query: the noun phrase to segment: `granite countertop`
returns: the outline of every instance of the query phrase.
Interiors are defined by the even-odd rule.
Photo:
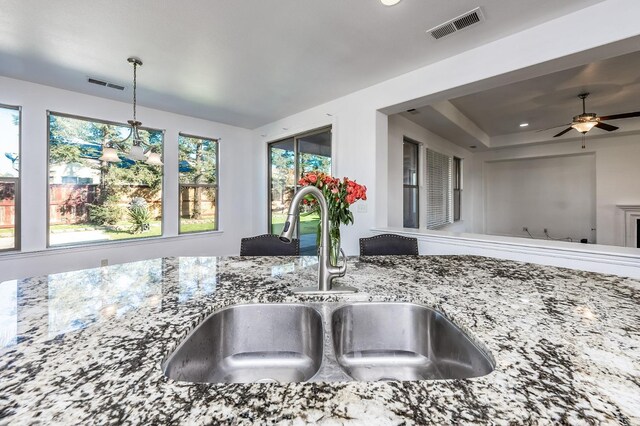
[[[281,424],[323,423],[327,424],[564,423],[640,424],[640,282],[632,279],[473,256],[350,257],[347,276],[339,282],[360,288],[356,295],[324,297],[325,301],[357,300],[418,302],[438,309],[487,347],[497,364],[490,375],[466,380],[260,384],[187,384],[164,378],[160,367],[163,360],[187,333],[207,315],[224,306],[246,302],[317,301],[317,297],[294,295],[288,288],[315,283],[315,257],[273,258],[206,257],[166,258],[0,283],[0,424],[186,423]]]

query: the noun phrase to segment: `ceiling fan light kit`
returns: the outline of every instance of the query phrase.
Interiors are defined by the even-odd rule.
[[[584,134],[591,130],[597,123],[598,125],[598,120],[594,118],[585,120],[584,121],[577,119],[580,116],[575,116],[571,127],[580,132]]]
[[[589,92],[579,94],[578,96],[582,101],[583,110],[582,114],[574,116],[572,122],[569,127],[554,136],[555,137],[559,137],[570,131],[571,129],[575,129],[584,135],[595,127],[609,132],[617,130],[619,127],[614,126],[603,122],[604,121],[627,118],[640,117],[640,111],[636,112],[625,113],[599,117],[596,113],[586,113],[586,99],[589,95]],[[584,143],[584,138],[583,141],[583,148],[585,148]]]

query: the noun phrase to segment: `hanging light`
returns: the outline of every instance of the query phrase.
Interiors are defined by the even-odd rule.
[[[578,96],[582,100],[583,112],[584,113],[574,116],[572,122],[571,127],[580,132],[584,135],[588,132],[599,123],[599,117],[594,113],[586,113],[586,98],[590,93],[583,93]]]
[[[103,147],[103,151],[102,155],[99,159],[102,161],[113,162],[119,162],[121,161],[119,157],[118,156],[116,149],[112,147]]]
[[[160,154],[151,152],[148,156],[146,163],[150,165],[162,166],[163,164],[160,157]]]
[[[136,117],[137,95],[137,67],[142,65],[142,61],[137,58],[131,57],[126,60],[133,65],[133,119],[126,122],[131,126],[129,135],[125,138],[119,141],[109,141],[103,148],[103,153],[99,160],[109,162],[120,162],[121,160],[117,153],[116,147],[122,148],[122,143],[132,138],[132,145],[129,151],[125,156],[134,161],[144,161],[150,165],[162,166],[163,164],[159,153],[152,152],[152,146],[144,142],[139,133],[139,129],[142,124]],[[148,147],[147,155],[145,155],[145,147]]]
[[[577,119],[580,121],[576,121],[576,117],[574,117],[574,121],[571,126],[571,127],[584,134],[591,130],[592,128],[598,124],[598,121],[594,119],[592,122],[590,118],[586,119],[590,121],[588,121]]]

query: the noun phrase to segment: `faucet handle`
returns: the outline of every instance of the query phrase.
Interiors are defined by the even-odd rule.
[[[338,271],[339,277],[341,277],[345,276],[347,268],[347,258],[345,253],[343,249],[341,248],[340,247],[340,252],[342,261],[342,265],[340,266]]]

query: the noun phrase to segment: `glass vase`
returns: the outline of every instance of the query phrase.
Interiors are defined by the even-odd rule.
[[[332,266],[337,266],[340,258],[340,223],[330,222],[329,230],[330,250],[329,249],[330,257],[330,262]]]
[[[341,245],[340,236],[340,223],[333,222],[329,221],[329,248],[330,262],[332,266],[337,266],[340,256],[340,249]],[[321,243],[321,223],[319,223],[317,228],[316,239],[316,245],[319,251]]]

